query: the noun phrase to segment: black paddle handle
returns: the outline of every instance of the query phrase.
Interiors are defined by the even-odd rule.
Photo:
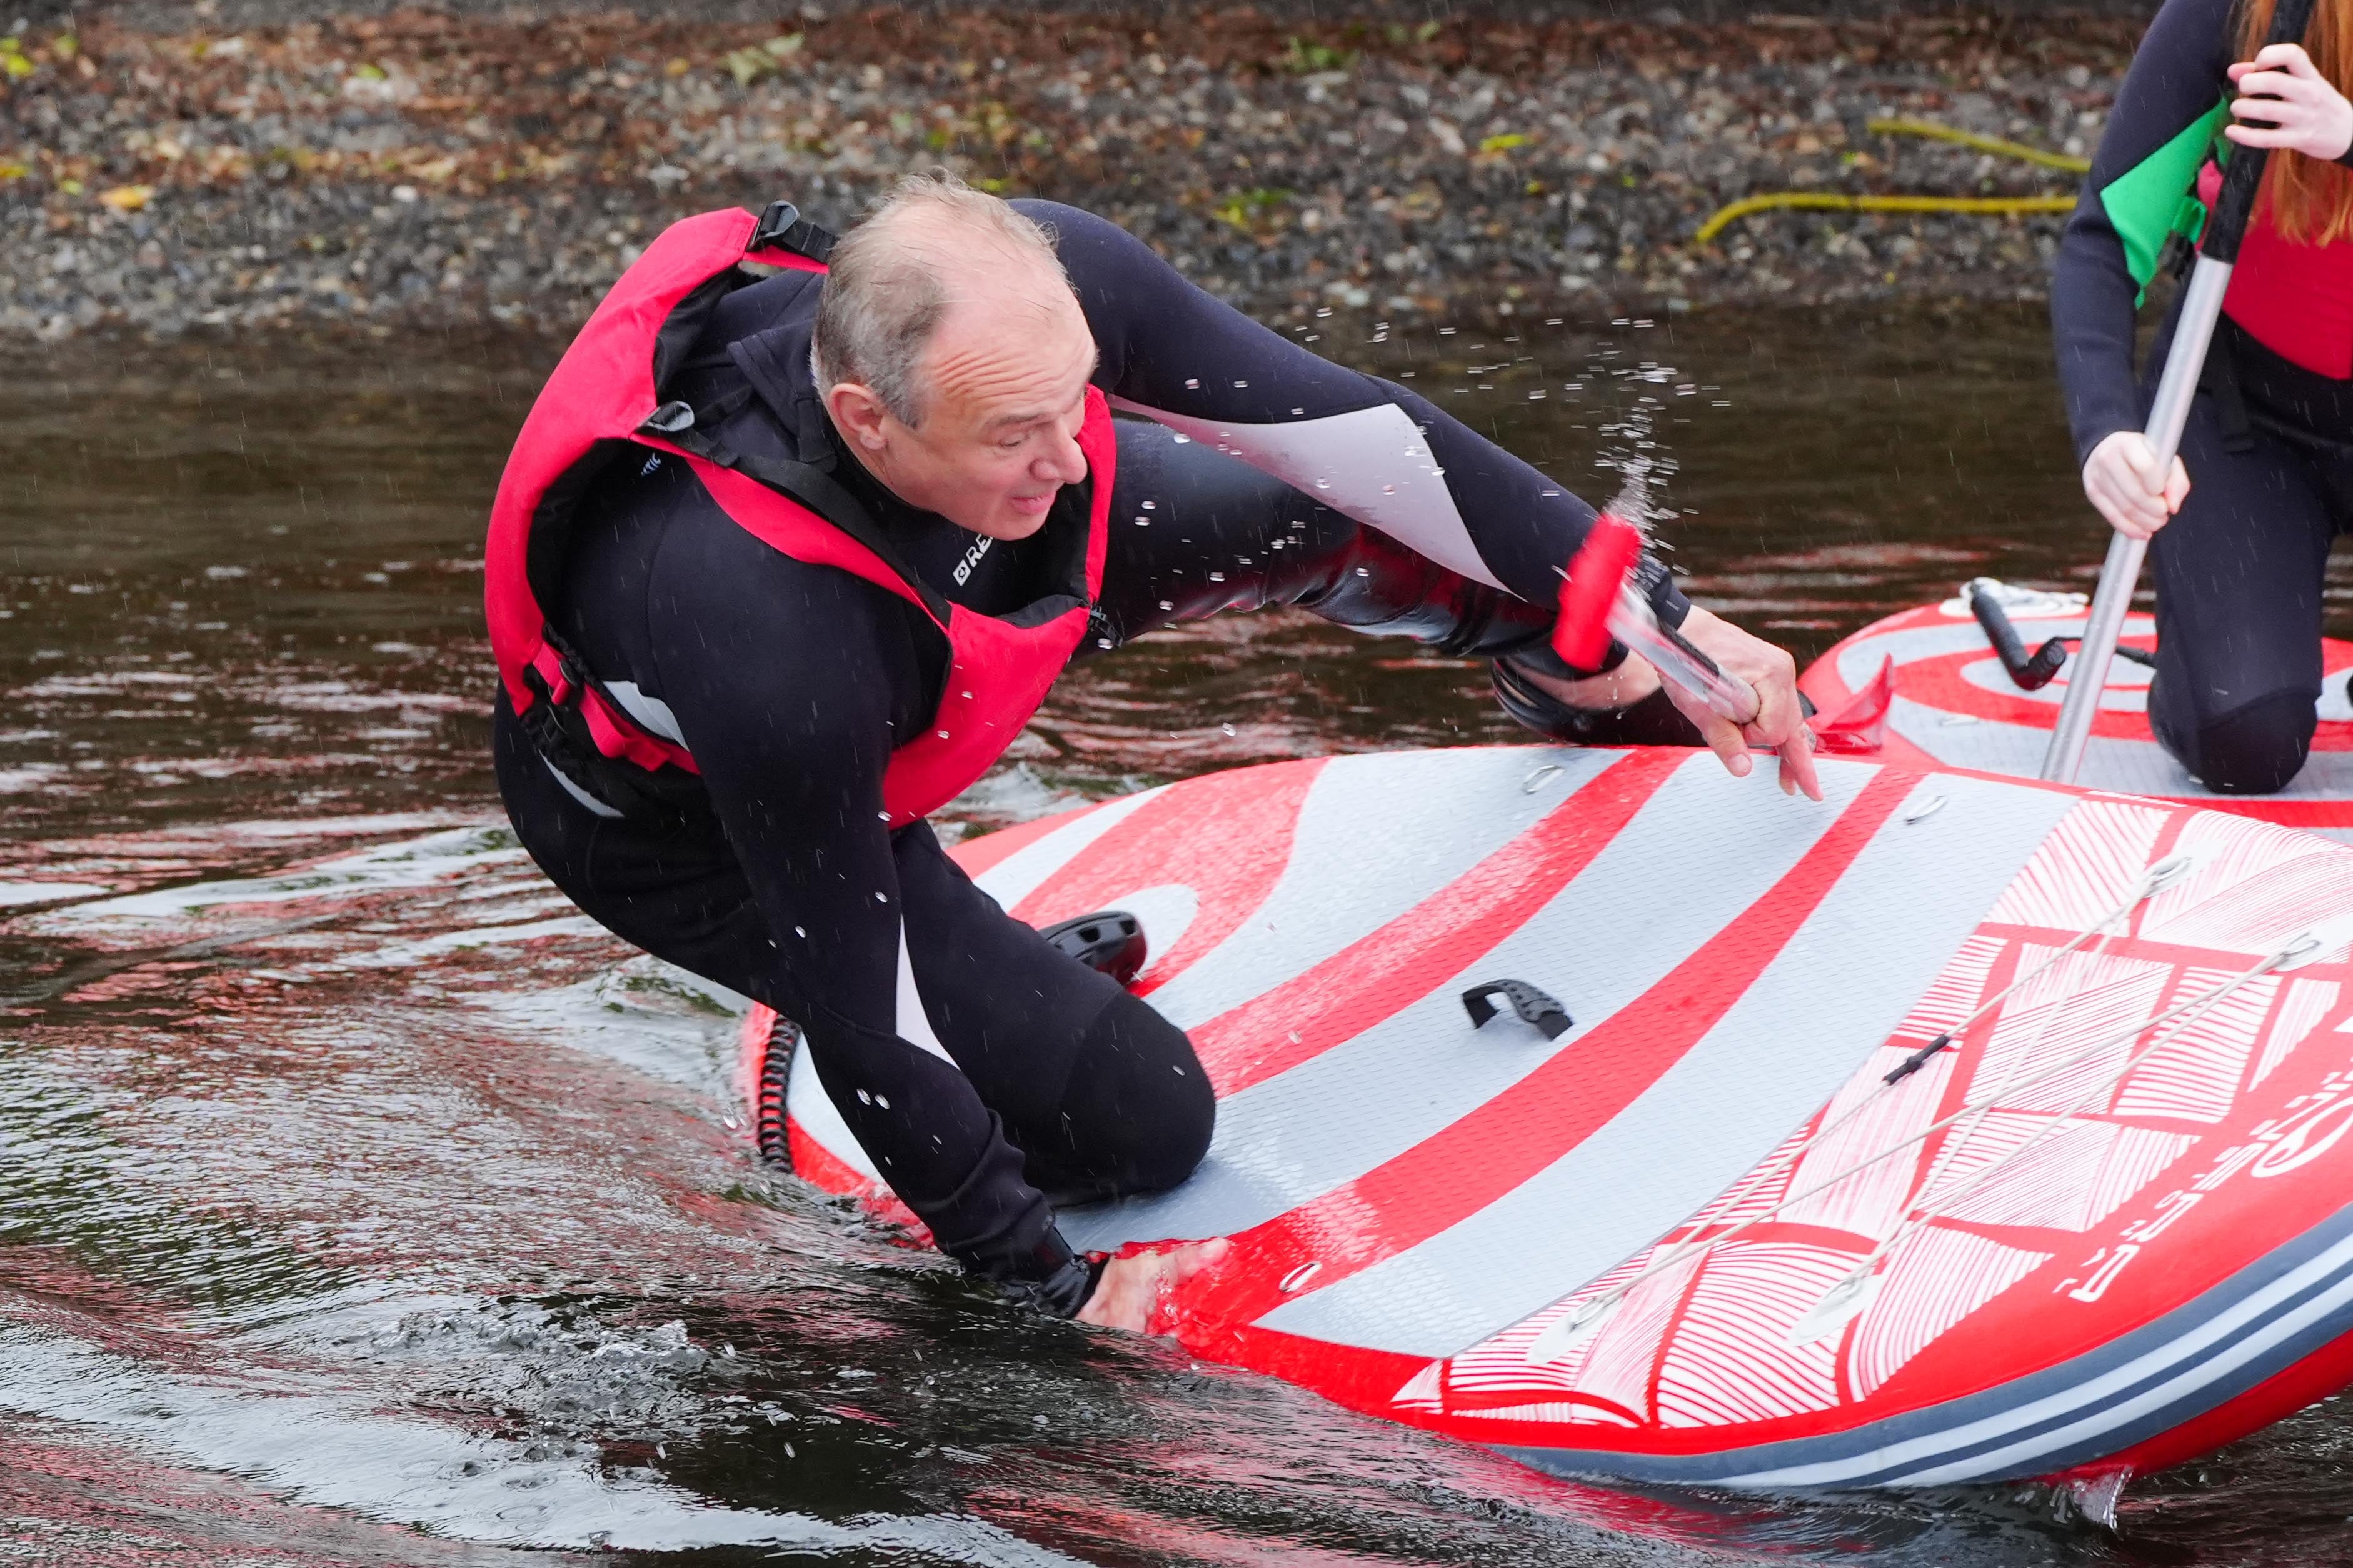
[[[2222,184],[2202,241],[2200,254],[2217,262],[2234,265],[2268,161],[2268,150],[2234,144],[2224,174]],[[2315,0],[2278,0],[2264,45],[2304,42]]]

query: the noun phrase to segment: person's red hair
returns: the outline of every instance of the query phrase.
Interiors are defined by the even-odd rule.
[[[2261,205],[2284,237],[2308,243],[2327,243],[2353,237],[2353,169],[2292,152],[2274,151],[2266,171]],[[2318,74],[2340,92],[2353,98],[2353,0],[2317,0],[2303,42]],[[2274,15],[2274,0],[2241,0],[2238,58],[2251,60],[2263,45]]]

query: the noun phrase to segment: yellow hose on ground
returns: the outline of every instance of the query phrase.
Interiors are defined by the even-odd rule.
[[[1779,192],[1742,198],[1719,209],[1694,233],[1694,243],[1706,244],[1733,221],[1757,212],[1778,208],[1988,215],[2069,212],[2077,205],[2073,195],[1979,198],[1915,195],[1851,195],[1829,193]]]
[[[1944,213],[1986,216],[2067,212],[2075,206],[2075,197],[2063,195],[1985,198],[1918,195],[1857,195],[1815,192],[1775,192],[1742,198],[1719,208],[1695,232],[1693,243],[1705,245],[1731,223],[1756,212],[1777,209]],[[1920,120],[1884,117],[1868,121],[1867,128],[1873,134],[1915,136],[1941,141],[2073,173],[2088,172],[2090,161]]]
[[[2089,159],[2050,152],[1999,138],[1980,135],[1926,121],[1905,118],[1871,119],[1866,129],[1873,134],[1915,136],[1946,142],[2073,173],[2087,173],[2090,167]]]

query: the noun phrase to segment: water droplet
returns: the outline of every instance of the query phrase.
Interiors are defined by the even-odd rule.
[[[796,936],[805,940],[807,936],[806,929],[797,925],[794,928]]]
[[[1316,482],[1316,488],[1320,490],[1328,490],[1331,487],[1330,480],[1319,479]]]
[[[950,738],[950,731],[944,730],[937,731],[937,737],[943,740],[946,740]]]
[[[1179,434],[1174,437],[1174,443],[1179,445],[1191,444],[1191,437]]]
[[[1393,483],[1385,483],[1382,488],[1382,493],[1386,495],[1393,495],[1397,493],[1397,486]]]
[[[1230,722],[1225,722],[1220,725],[1221,733],[1229,737],[1234,737],[1237,732],[1235,726]]]
[[[1208,575],[1208,580],[1217,583],[1221,583],[1225,581],[1224,574],[1218,572],[1210,572]]]
[[[1142,510],[1149,511],[1156,510],[1156,501],[1148,500],[1140,503]]]
[[[1249,383],[1245,380],[1236,380],[1232,384],[1235,389],[1247,389]]]
[[[890,1107],[890,1102],[886,1097],[878,1093],[875,1097],[875,1102],[880,1108],[888,1110]]]
[[[872,1104],[872,1098],[865,1089],[861,1088],[856,1090],[857,1099],[863,1104]]]
[[[1187,378],[1184,384],[1188,389],[1198,390],[1200,384],[1198,378]]]
[[[1174,607],[1173,601],[1164,600],[1158,601],[1158,608],[1163,611],[1173,611]]]
[[[1303,416],[1304,412],[1303,407],[1293,407],[1291,412],[1293,416]]]
[[[874,895],[879,903],[887,903],[887,897],[883,892],[877,890]]]

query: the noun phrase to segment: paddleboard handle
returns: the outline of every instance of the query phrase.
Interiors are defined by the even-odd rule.
[[[1599,513],[1585,541],[1564,572],[1551,642],[1555,652],[1574,669],[1593,670],[1599,667],[1613,639],[1649,661],[1662,676],[1699,698],[1715,712],[1741,725],[1754,721],[1761,702],[1746,681],[1726,671],[1676,630],[1661,625],[1647,596],[1638,591],[1631,581],[1644,545],[1639,528],[1612,513]]]
[[[1491,997],[1503,996],[1519,1018],[1540,1030],[1547,1039],[1556,1039],[1574,1024],[1563,1005],[1550,994],[1525,982],[1514,979],[1498,979],[1473,987],[1461,994],[1461,1001],[1474,1028],[1481,1028],[1500,1012]]]
[[[2170,472],[2267,162],[2267,149],[2232,145],[2221,187],[2204,232],[2145,432],[2160,474]],[[2040,773],[2044,781],[2073,784],[2078,774],[2106,685],[2116,647],[2145,560],[2148,542],[2114,532],[2059,717]],[[2278,0],[2265,45],[2302,42],[2310,19],[2313,0]]]
[[[1148,958],[1148,942],[1138,919],[1129,912],[1113,910],[1077,916],[1039,929],[1039,935],[1062,952],[1110,977],[1123,986],[1132,984]]]
[[[2033,691],[2047,684],[2069,658],[2065,638],[2054,637],[2048,639],[2030,657],[2021,637],[1996,594],[1985,587],[1981,580],[1969,584],[1968,600],[1973,614],[2014,684],[2021,690]]]
[[[1894,1068],[1884,1075],[1883,1081],[1889,1085],[1896,1084],[1917,1071],[1937,1054],[1951,1047],[1953,1041],[1950,1033],[1940,1033],[1928,1043],[1907,1058]]]

